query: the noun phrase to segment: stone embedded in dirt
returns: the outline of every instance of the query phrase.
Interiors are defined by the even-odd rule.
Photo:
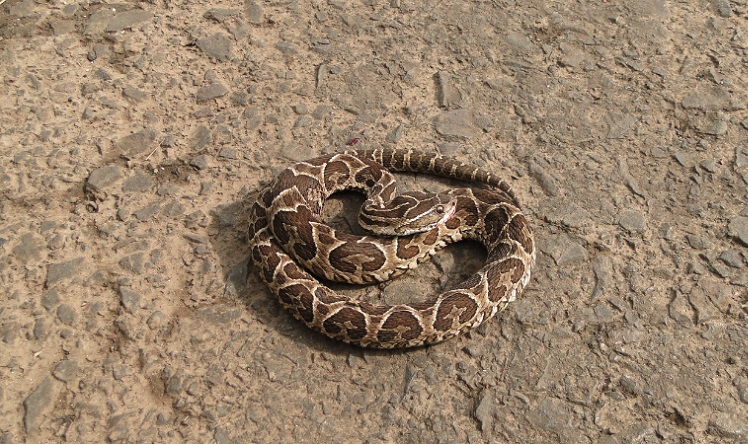
[[[150,175],[141,171],[137,171],[123,183],[122,190],[125,192],[133,192],[142,193],[150,191],[154,185],[154,182]]]
[[[739,216],[731,219],[728,225],[728,232],[729,236],[739,239],[743,244],[748,245],[748,217]]]
[[[699,325],[719,316],[719,312],[714,305],[710,302],[708,297],[700,287],[697,287],[692,290],[688,296],[688,301],[696,313],[696,321]]]
[[[0,326],[0,340],[5,343],[10,344],[14,342],[18,335],[20,326],[17,322],[11,322],[3,322]]]
[[[59,304],[60,300],[59,294],[56,289],[50,289],[42,295],[41,300],[42,305],[47,311],[51,311]]]
[[[744,416],[732,411],[714,411],[710,416],[708,427],[711,435],[714,435],[737,442],[744,442],[748,437],[748,421]]]
[[[115,154],[120,155],[128,159],[132,159],[139,154],[149,152],[153,149],[152,145],[157,135],[156,131],[146,127],[145,129],[123,137],[116,142],[115,142],[113,147]]]
[[[708,172],[713,173],[715,173],[717,169],[717,165],[715,160],[713,159],[703,159],[699,164],[702,168]]]
[[[197,47],[211,58],[218,60],[229,60],[232,56],[232,41],[228,35],[220,33],[216,33],[210,36],[199,38],[196,42]]]
[[[552,199],[545,205],[537,210],[542,214],[544,219],[549,223],[565,225],[572,228],[580,228],[589,226],[593,224],[594,218],[585,208],[573,202],[563,199]],[[541,174],[544,178],[546,175],[548,180],[553,181],[552,177],[543,171]],[[542,181],[540,177],[537,180]],[[555,181],[552,185],[555,186]]]
[[[443,71],[439,71],[436,76],[437,94],[438,103],[440,107],[448,109],[453,109],[461,105],[462,99],[460,92],[454,85],[448,73]]]
[[[193,158],[189,161],[189,165],[194,167],[199,170],[203,170],[209,168],[210,164],[209,163],[209,155],[202,154]]]
[[[34,324],[33,333],[34,339],[39,340],[46,338],[49,333],[48,323],[42,318],[37,318]]]
[[[218,154],[218,157],[229,159],[233,160],[238,159],[239,154],[237,149],[229,147],[222,147]]]
[[[708,249],[712,247],[712,242],[706,237],[698,235],[692,234],[686,235],[686,239],[689,244],[692,248],[700,250],[704,250]]]
[[[571,421],[571,416],[566,402],[552,397],[542,400],[527,413],[527,417],[530,423],[547,431],[562,434],[565,432]]]
[[[120,302],[127,312],[131,314],[136,314],[140,307],[139,307],[142,296],[138,293],[129,289],[123,287],[119,289]]]
[[[203,102],[217,98],[226,95],[229,91],[226,87],[219,83],[213,83],[213,84],[199,88],[196,95],[197,102]]]
[[[128,375],[132,374],[132,367],[128,365],[124,364],[116,364],[112,370],[112,374],[115,380],[121,380]]]
[[[730,5],[730,0],[714,0],[715,5],[720,16],[726,18],[733,17],[734,13]]]
[[[233,17],[236,17],[239,13],[239,11],[235,9],[230,9],[212,8],[205,13],[205,18],[210,18],[218,22],[222,23]]]
[[[145,257],[143,252],[137,252],[132,254],[131,254],[124,257],[119,261],[119,265],[126,270],[130,271],[136,274],[140,274],[144,271],[145,267]]]
[[[646,221],[644,216],[641,212],[633,210],[626,210],[621,216],[618,223],[624,229],[629,232],[634,233],[638,233],[642,231],[646,228]]]
[[[171,196],[177,193],[179,189],[176,184],[172,183],[162,183],[158,188],[155,193],[159,196]]]
[[[129,340],[136,340],[137,336],[139,330],[135,328],[130,320],[125,318],[120,318],[115,321],[115,325],[120,332]]]
[[[126,86],[123,91],[123,95],[128,98],[132,99],[137,102],[141,102],[148,98],[148,94],[140,89],[130,86]]]
[[[561,191],[554,178],[538,163],[532,160],[529,160],[528,165],[530,174],[537,179],[544,191],[551,196],[560,196]]]
[[[161,208],[161,202],[155,202],[144,207],[134,212],[133,214],[140,222],[144,222],[154,216]]]
[[[683,294],[678,294],[670,303],[668,307],[668,313],[671,319],[686,327],[693,325],[693,320],[694,316],[693,307]]]
[[[54,381],[47,377],[42,381],[24,401],[24,426],[27,434],[34,435],[38,433],[45,413],[53,405],[56,389]]]
[[[241,310],[238,308],[225,307],[215,306],[217,307],[209,306],[209,307],[198,309],[193,314],[193,319],[215,324],[228,324],[240,318],[242,314]]]
[[[78,316],[74,309],[68,304],[61,304],[57,309],[57,316],[60,321],[65,325],[72,326],[78,318]]]
[[[87,58],[89,61],[93,61],[109,53],[110,49],[108,45],[100,43],[96,43],[93,47],[87,54]],[[102,71],[104,70],[99,70]]]
[[[692,116],[690,119],[691,126],[697,131],[708,135],[721,136],[725,134],[728,131],[729,115],[723,112],[719,111],[717,112],[708,112],[704,115]]]
[[[40,239],[32,233],[26,233],[21,236],[19,243],[12,250],[14,256],[22,262],[25,263],[33,259],[39,259],[44,248],[44,244],[41,239]]]
[[[493,424],[492,405],[495,403],[494,396],[484,390],[484,391],[481,395],[473,414],[478,421],[482,432],[487,433],[493,429]]]
[[[75,31],[75,22],[72,20],[51,20],[50,24],[53,34],[57,36],[70,33]]]
[[[275,45],[275,48],[285,55],[290,56],[294,55],[298,53],[298,50],[296,46],[290,43],[286,42],[280,42]]]
[[[703,111],[718,111],[728,108],[731,101],[730,93],[724,87],[717,85],[709,85],[705,87],[699,87],[687,90],[692,93],[683,98],[681,105],[686,109],[697,109]]]
[[[736,268],[740,268],[745,266],[745,262],[744,262],[743,258],[739,252],[735,250],[727,250],[722,253],[719,257],[720,260],[731,267]]]
[[[146,322],[149,328],[153,330],[158,328],[166,324],[167,320],[166,316],[163,312],[159,311],[154,311],[149,317]]]
[[[473,113],[469,110],[463,109],[443,112],[434,119],[434,126],[437,132],[441,135],[449,138],[468,139],[475,137],[479,132],[475,125]]]
[[[748,167],[748,146],[739,145],[741,146],[736,146],[735,151],[736,151],[735,158],[735,163],[736,167],[741,168]]]
[[[76,361],[68,359],[66,359],[57,364],[55,368],[52,373],[54,377],[61,381],[66,382],[70,381],[77,374],[78,370],[78,365]]]
[[[35,2],[32,0],[23,0],[23,1],[10,5],[9,11],[10,15],[21,18],[30,17],[34,15]]]
[[[87,180],[85,186],[85,191],[97,200],[104,200],[112,192],[114,184],[120,180],[123,176],[122,168],[116,165],[111,165],[107,166],[101,167],[92,171]]]
[[[133,28],[138,25],[153,18],[154,14],[148,11],[140,10],[132,10],[117,14],[108,22],[106,29],[107,32],[117,32]]]
[[[554,260],[557,265],[563,265],[570,264],[581,261],[586,261],[588,257],[587,251],[583,245],[578,241],[564,234],[555,237],[552,241],[543,241],[539,243],[539,249],[550,256]]]
[[[245,6],[246,4],[245,11],[247,20],[252,24],[260,24],[264,22],[264,14],[263,7],[254,0],[245,0]]]
[[[204,148],[208,145],[213,142],[213,136],[211,130],[204,125],[200,125],[195,131],[193,137],[193,141],[192,146],[197,150]]]
[[[314,156],[312,148],[308,145],[304,144],[303,145],[293,144],[284,144],[281,149],[280,155],[285,158],[298,162],[303,160],[308,159]]]
[[[385,140],[390,143],[397,143],[401,139],[406,127],[402,122],[396,128],[386,135]]]
[[[47,288],[49,288],[80,273],[80,269],[83,262],[83,257],[79,257],[67,261],[50,264],[47,269],[47,274],[45,284]]]

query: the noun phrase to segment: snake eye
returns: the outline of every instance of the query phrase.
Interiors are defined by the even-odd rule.
[[[435,211],[440,214],[442,214],[446,211],[445,210],[443,205],[438,205],[437,207],[436,205]]]

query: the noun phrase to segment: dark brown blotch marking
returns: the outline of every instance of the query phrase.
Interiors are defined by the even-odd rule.
[[[477,312],[478,306],[469,295],[459,292],[451,292],[439,305],[434,326],[438,330],[445,331],[453,327],[453,318],[457,315],[458,324],[463,324],[470,320]]]
[[[412,237],[396,237],[397,246],[396,253],[397,251],[397,256],[403,259],[409,259],[414,257],[419,254],[420,248],[416,245],[412,245],[414,238]]]
[[[351,308],[345,307],[324,321],[323,327],[326,332],[332,336],[341,336],[344,338],[355,340],[363,338],[366,334],[366,320],[363,314],[358,311]]]
[[[316,256],[317,252],[311,221],[315,221],[316,219],[307,206],[299,206],[296,211],[288,210],[278,211],[272,221],[272,229],[276,239],[281,245],[287,244],[293,239],[293,249],[295,256],[301,260],[308,260]]]
[[[318,286],[315,291],[315,296],[324,304],[331,304],[348,300],[347,298],[339,295],[334,292],[328,288],[323,286]]]
[[[273,196],[279,196],[283,191],[291,188],[295,188],[301,196],[306,197],[319,195],[322,190],[322,184],[316,179],[307,175],[297,175],[292,169],[286,169],[280,173],[278,177],[270,189],[270,194]],[[267,206],[271,205],[269,202]]]
[[[266,208],[268,208],[271,204],[275,195],[274,196],[273,191],[271,188],[267,188],[258,198],[258,202],[262,202],[262,206]]]
[[[337,238],[333,236],[334,233],[329,227],[317,226],[317,238],[319,243],[323,245],[331,246],[337,243]]]
[[[463,224],[465,229],[475,226],[478,221],[478,208],[472,198],[461,195],[456,195],[457,200],[455,216],[447,220],[446,225],[451,231],[460,228]]]
[[[390,221],[384,221],[372,218],[363,212],[359,214],[359,221],[363,227],[386,227],[390,225]],[[378,212],[377,217],[386,217]]]
[[[329,313],[330,309],[327,305],[323,304],[318,304],[317,308],[318,314],[322,317],[326,316]]]
[[[346,162],[336,160],[330,162],[325,166],[323,180],[326,190],[336,189],[349,181],[351,174],[349,166]]]
[[[377,305],[365,302],[361,302],[360,305],[361,310],[367,314],[374,317],[383,315],[388,311],[390,307],[383,305]]]
[[[475,198],[482,202],[490,205],[508,202],[506,198],[503,193],[494,189],[476,188],[472,188],[471,193]]]
[[[439,239],[439,233],[438,229],[433,229],[423,234],[421,238],[421,242],[426,245],[430,246],[435,244]]]
[[[308,279],[309,277],[299,266],[294,263],[290,262],[284,266],[283,270],[285,275],[290,279]]]
[[[303,321],[310,324],[314,319],[313,306],[314,297],[306,286],[300,283],[286,286],[280,289],[278,293],[279,299],[282,304],[295,310]]]
[[[259,245],[254,248],[252,253],[256,264],[261,264],[262,273],[262,277],[266,283],[270,283],[273,278],[273,274],[276,268],[280,264],[280,259],[275,249],[267,245]]]
[[[512,215],[510,213],[509,209],[502,207],[496,207],[486,214],[484,219],[485,229],[487,233],[489,243],[493,244],[507,238],[513,236],[510,232],[512,229],[511,225],[507,227],[507,224],[511,224]]]
[[[508,274],[513,283],[518,283],[521,279],[525,272],[525,266],[523,262],[515,258],[510,258],[505,260],[496,266],[489,270],[489,282],[500,277],[494,273],[504,274]]]
[[[380,330],[377,335],[378,339],[383,342],[387,342],[396,338],[400,338],[406,340],[412,340],[419,336],[424,331],[417,318],[412,313],[405,311],[396,311],[391,314],[382,325]]]
[[[466,280],[458,284],[455,288],[462,289],[466,289],[475,290],[478,286],[482,287],[481,282],[482,284],[482,276],[476,273]]]
[[[509,289],[505,285],[501,284],[488,293],[488,297],[490,301],[495,303],[504,298]]]
[[[496,260],[500,260],[512,254],[514,250],[513,245],[505,242],[495,244],[489,252],[488,258],[488,262],[492,262]]]
[[[386,257],[380,249],[372,244],[368,243],[361,243],[347,242],[335,248],[329,254],[331,262],[335,263],[337,268],[345,272],[350,273],[356,271],[359,267],[364,271],[375,271],[381,268],[386,261]]]
[[[479,214],[479,210],[474,200],[470,198],[459,196],[457,204],[457,208],[463,210],[460,218],[466,226],[471,227],[476,225],[478,221]]]
[[[370,181],[377,182],[380,180],[383,174],[382,167],[368,160],[366,163],[367,166],[362,168],[354,174],[354,178],[355,182],[359,184],[364,184]]]
[[[519,242],[522,247],[528,254],[532,254],[534,247],[534,242],[527,220],[524,215],[518,214],[513,219],[507,229],[509,237]]]

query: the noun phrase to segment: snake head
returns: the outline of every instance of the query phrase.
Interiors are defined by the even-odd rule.
[[[442,193],[436,194],[421,192],[407,192],[397,196],[390,201],[381,205],[376,205],[367,201],[362,207],[359,217],[359,221],[362,227],[376,234],[392,236],[404,236],[428,231],[446,222],[455,214],[457,202],[451,195]]]

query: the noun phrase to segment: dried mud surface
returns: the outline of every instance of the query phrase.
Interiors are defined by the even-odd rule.
[[[207,2],[58,2],[6,0],[0,12],[0,442],[218,442],[441,443],[566,442],[595,443],[748,442],[748,20],[745,0],[562,2],[364,0]],[[529,216],[540,248],[532,281],[519,301],[473,333],[432,347],[401,352],[356,349],[313,334],[283,311],[247,265],[246,212],[258,189],[288,163],[339,149],[361,134],[360,147],[387,145],[434,150],[498,171],[512,183]],[[344,290],[388,301],[433,293],[479,267],[485,254],[475,245],[457,245],[384,289]],[[425,176],[402,176],[405,187],[430,188],[439,182]],[[337,200],[329,209],[334,222],[349,213]]]

